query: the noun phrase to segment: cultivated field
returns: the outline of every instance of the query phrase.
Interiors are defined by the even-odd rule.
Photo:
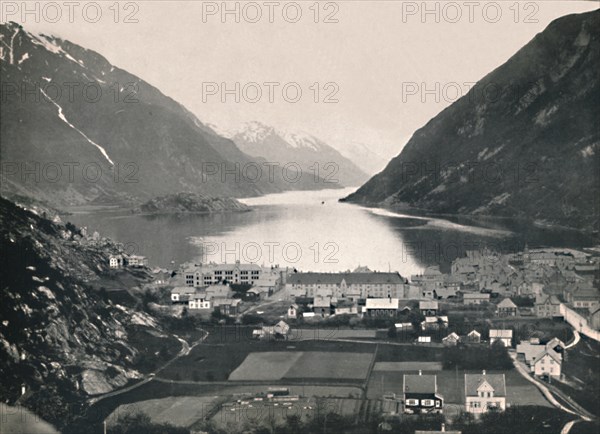
[[[357,329],[325,328],[306,328],[304,329],[292,329],[289,338],[291,340],[321,340],[344,339],[376,339],[377,330]]]
[[[317,399],[312,397],[305,399],[275,402],[246,401],[241,403],[224,404],[211,420],[215,426],[228,432],[242,432],[244,428],[260,426],[269,427],[284,423],[289,416],[297,416],[305,421],[311,418],[316,414],[334,413],[338,415],[352,415],[358,412],[360,405],[360,400],[337,398],[323,398]]]
[[[243,362],[230,374],[229,379],[233,381],[240,380],[278,380],[284,377],[284,376],[305,353],[299,352],[255,352],[249,354]]]
[[[305,352],[299,360],[290,369],[286,374],[284,378],[296,378],[343,379],[365,379],[368,373],[368,370],[373,357],[372,353],[350,353],[328,352]]]
[[[374,366],[374,371],[416,371],[420,370],[427,371],[442,371],[442,363],[438,362],[377,362]]]
[[[250,353],[239,367],[233,371],[228,380],[234,381],[247,380],[262,380],[264,381],[285,379],[325,379],[329,380],[344,379],[362,379],[366,378],[373,355],[369,353],[323,352],[304,352],[291,351],[287,352],[260,352]]]
[[[170,397],[136,402],[119,406],[107,419],[107,425],[111,426],[117,421],[119,417],[131,414],[143,413],[149,415],[153,423],[169,423],[177,426],[188,427],[197,421],[203,419],[211,413],[217,404],[217,397],[183,396],[185,397]]]

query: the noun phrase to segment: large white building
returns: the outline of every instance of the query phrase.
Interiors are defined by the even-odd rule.
[[[267,270],[256,264],[243,264],[238,261],[236,263],[224,264],[209,263],[207,264],[185,264],[179,272],[182,274],[185,286],[192,287],[200,287],[215,284],[224,281],[233,284],[246,284],[251,285],[260,279]]]
[[[325,297],[344,298],[352,300],[371,298],[384,298],[407,299],[409,286],[398,272],[357,272],[335,273],[310,273],[295,273],[288,276],[286,284],[286,289],[290,295],[297,297]]]

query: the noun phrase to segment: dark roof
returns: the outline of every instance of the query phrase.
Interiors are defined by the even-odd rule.
[[[324,284],[339,285],[345,278],[346,284],[401,284],[405,281],[399,273],[385,272],[357,273],[312,273],[294,273],[288,277],[288,283],[293,284]]]
[[[494,390],[494,395],[500,397],[506,397],[506,393],[505,378],[504,374],[465,374],[465,392],[466,396],[478,396],[477,389],[486,381]]]
[[[437,382],[436,375],[428,375],[408,374],[403,375],[403,389],[405,393],[421,393],[425,394],[430,393],[437,393]]]

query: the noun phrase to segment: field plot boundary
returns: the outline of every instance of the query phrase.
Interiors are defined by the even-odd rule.
[[[214,406],[217,399],[213,396],[170,396],[168,397],[144,400],[120,405],[111,413],[107,419],[107,423],[109,426],[115,423],[120,416],[131,414],[143,413],[149,416],[153,423],[171,423],[177,426],[187,427],[204,418]]]
[[[279,380],[283,378],[290,368],[294,366],[303,355],[304,352],[274,351],[272,352],[252,352],[248,354],[244,360],[229,376],[229,381],[260,381]]]
[[[284,375],[284,379],[304,378],[309,379],[330,379],[337,380],[346,379],[363,380],[367,377],[370,365],[374,357],[374,353],[350,353],[336,352],[306,351],[291,367],[288,372]]]
[[[443,367],[441,362],[414,362],[408,361],[406,362],[376,362],[374,366],[374,371],[420,371],[418,370],[427,371],[441,371]]]

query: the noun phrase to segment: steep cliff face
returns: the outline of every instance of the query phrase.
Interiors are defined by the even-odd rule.
[[[140,310],[115,303],[102,291],[91,287],[108,273],[107,252],[117,248],[109,243],[101,247],[85,245],[74,226],[54,223],[23,209],[4,199],[0,199],[0,359],[0,374],[3,380],[0,389],[0,398],[5,402],[23,405],[53,424],[62,426],[79,413],[79,407],[87,396],[105,393],[139,378],[153,367],[151,362],[161,360],[154,352],[157,346],[165,357],[172,357],[180,348],[179,342],[161,328],[156,318]],[[23,386],[27,392],[21,396]]]
[[[400,154],[389,163],[383,172],[375,176],[345,200],[359,203],[411,207],[434,212],[519,217],[585,229],[597,229],[598,217],[600,132],[598,128],[600,116],[600,91],[598,69],[600,62],[600,10],[588,13],[566,16],[556,20],[504,64],[479,81],[468,94],[443,111],[415,133]]]

